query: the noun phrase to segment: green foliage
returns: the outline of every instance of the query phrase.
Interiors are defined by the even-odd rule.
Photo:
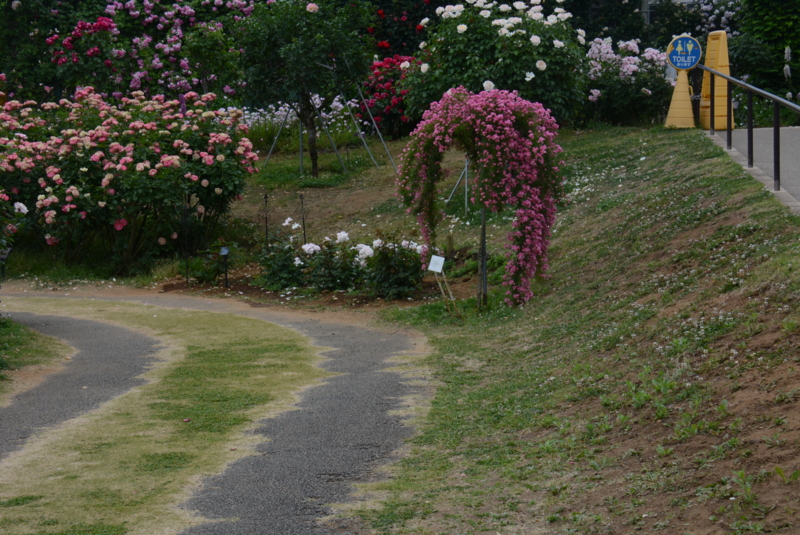
[[[751,75],[750,83],[781,95],[788,91],[796,94],[800,87],[793,79],[791,72],[786,76],[784,72],[784,65],[788,65],[790,71],[799,72],[800,66],[800,33],[791,30],[800,27],[800,3],[781,0],[743,0],[742,33],[749,39],[748,48],[761,48],[769,54],[770,61],[760,62],[756,59],[764,52],[757,52],[750,65],[747,74]],[[791,51],[791,57],[787,60],[786,53],[787,46]],[[746,54],[736,54],[737,59],[741,59]]]
[[[317,108],[326,108],[344,86],[361,80],[366,75],[370,63],[368,35],[365,30],[372,16],[367,3],[339,3],[327,0],[312,4],[296,0],[288,0],[266,4],[258,4],[251,17],[247,19],[238,36],[238,41],[244,48],[243,62],[247,81],[245,97],[248,102],[260,107],[281,102],[298,103],[297,114],[309,134],[309,150],[312,162],[311,174],[317,177]]]
[[[276,291],[303,286],[304,278],[302,264],[296,262],[298,251],[291,242],[282,240],[277,242],[273,236],[272,243],[266,249],[260,261],[263,268],[263,272],[258,282],[265,289]]]
[[[326,238],[319,245],[312,243],[300,244],[299,236],[284,234],[273,237],[272,242],[262,257],[261,261],[264,271],[258,282],[266,289],[277,291],[310,287],[318,291],[356,291],[383,298],[394,299],[408,296],[418,289],[424,274],[418,246],[393,234],[385,235],[379,232],[379,238],[373,241],[372,246],[360,244],[353,247],[346,232],[339,232],[335,240]],[[285,227],[291,225],[293,221],[287,220]]]
[[[378,234],[380,243],[374,246],[374,255],[367,260],[367,268],[364,278],[366,287],[370,289],[376,296],[388,299],[396,299],[409,296],[419,287],[424,274],[423,267],[419,254],[414,248],[398,244],[399,237],[395,235],[386,235]]]
[[[431,103],[440,100],[445,92],[454,87],[463,86],[474,93],[485,89],[484,82],[491,81],[496,89],[517,90],[522,98],[534,102],[539,102],[551,110],[560,124],[573,120],[583,101],[584,80],[579,70],[584,54],[578,43],[583,38],[573,30],[565,13],[561,13],[563,19],[551,24],[533,18],[524,11],[516,10],[506,12],[486,6],[489,16],[480,15],[482,8],[467,4],[458,16],[443,16],[431,32],[429,41],[417,57],[423,64],[410,70],[403,86],[410,90],[406,98],[409,115],[417,121]],[[498,20],[509,20],[513,17],[520,17],[520,22],[509,28],[492,23]],[[540,39],[537,46],[530,41],[533,37]],[[467,27],[463,32],[458,29],[462,25]]]
[[[623,2],[616,0],[564,0],[563,7],[574,15],[573,27],[585,30],[589,38],[601,37],[599,38],[611,37],[614,42],[621,40],[628,40],[640,38],[645,34],[645,21],[640,11],[641,2],[633,1]]]

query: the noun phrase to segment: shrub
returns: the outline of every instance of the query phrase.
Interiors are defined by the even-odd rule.
[[[78,92],[75,102],[46,103],[37,108],[34,101],[6,103],[0,126],[0,185],[13,199],[36,209],[31,226],[48,245],[57,246],[67,260],[75,260],[88,246],[96,245],[120,272],[129,271],[141,263],[172,250],[179,236],[189,229],[194,249],[208,244],[220,219],[229,212],[231,203],[243,190],[247,174],[254,171],[250,162],[258,158],[238,122],[242,113],[235,109],[208,110],[216,96],[187,93],[181,101],[157,96],[148,101],[140,91],[117,107],[109,105],[89,87]]]
[[[379,234],[379,239],[373,242],[373,255],[366,260],[365,286],[376,296],[388,299],[395,299],[408,297],[420,286],[424,273],[423,265],[416,244],[403,240],[398,240],[396,236],[383,236]]]
[[[423,273],[421,254],[426,248],[411,241],[401,239],[395,235],[385,236],[379,233],[379,238],[373,241],[371,246],[364,244],[351,245],[347,232],[339,232],[335,239],[324,238],[319,245],[312,243],[300,244],[299,239],[290,233],[283,233],[268,247],[262,258],[263,274],[259,281],[264,288],[275,291],[294,289],[302,287],[312,287],[318,291],[360,291],[371,295],[393,299],[409,295],[419,287]],[[300,226],[289,218],[283,225],[294,230]]]
[[[610,124],[629,125],[649,124],[663,119],[667,111],[672,93],[672,85],[664,78],[664,69],[666,65],[666,54],[650,47],[640,53],[638,43],[634,41],[620,42],[615,53],[610,37],[603,40],[598,38],[593,41],[587,54],[589,70],[588,75],[590,81],[588,98],[590,111],[589,116]]]
[[[522,98],[544,104],[561,121],[572,121],[582,102],[583,84],[579,67],[585,54],[579,45],[584,40],[583,31],[575,32],[568,22],[572,15],[557,6],[549,16],[545,14],[541,5],[530,6],[520,1],[514,2],[512,6],[478,0],[472,4],[449,6],[437,10],[440,20],[419,54],[420,66],[410,69],[403,87],[410,90],[407,96],[409,114],[417,120],[431,103],[439,100],[445,92],[460,85],[473,92],[492,87],[505,90],[517,90]]]
[[[367,81],[363,83],[365,89],[366,105],[370,107],[370,112],[382,133],[396,139],[408,135],[413,128],[414,124],[406,114],[404,100],[409,90],[399,88],[412,66],[418,66],[420,61],[411,56],[402,56],[397,55],[373,62],[371,73]],[[362,102],[360,118],[369,120],[364,104]]]

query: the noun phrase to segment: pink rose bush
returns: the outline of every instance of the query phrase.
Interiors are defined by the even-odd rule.
[[[474,94],[461,87],[448,91],[439,102],[433,103],[414,132],[404,152],[397,185],[400,198],[417,217],[423,237],[431,247],[435,240],[436,225],[443,218],[437,184],[446,177],[441,165],[444,152],[452,148],[465,151],[478,175],[471,183],[471,201],[494,212],[501,212],[508,206],[513,207],[516,216],[509,234],[508,260],[504,282],[507,305],[522,305],[531,298],[530,281],[535,275],[546,271],[550,230],[555,220],[556,202],[563,191],[556,156],[562,150],[555,142],[558,126],[548,111],[540,104],[524,100],[515,92],[492,90]]]
[[[36,233],[49,244],[59,247],[68,261],[93,246],[115,260],[120,271],[132,268],[138,260],[146,259],[165,250],[157,244],[159,236],[183,234],[188,224],[195,246],[209,240],[220,219],[228,213],[232,202],[243,190],[247,174],[254,172],[253,163],[257,158],[240,120],[242,113],[237,109],[213,109],[215,94],[186,93],[181,99],[169,100],[160,95],[148,100],[138,91],[117,106],[111,106],[89,86],[77,92],[75,100],[45,103],[9,101],[0,111],[0,186],[13,202],[19,202],[32,209],[28,217]]]

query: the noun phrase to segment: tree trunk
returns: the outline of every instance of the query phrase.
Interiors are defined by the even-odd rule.
[[[311,162],[311,175],[318,178],[319,172],[318,164],[317,133],[316,118],[313,104],[310,100],[310,95],[308,98],[304,98],[301,107],[300,119],[306,130],[308,138],[308,149]]]

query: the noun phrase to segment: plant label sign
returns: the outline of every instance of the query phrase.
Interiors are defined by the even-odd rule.
[[[694,38],[686,34],[673,38],[667,49],[667,57],[670,64],[677,70],[688,70],[694,68],[700,61],[702,53],[700,43]]]
[[[429,270],[437,273],[441,273],[442,271],[445,259],[444,257],[433,255],[431,258],[429,265]]]

